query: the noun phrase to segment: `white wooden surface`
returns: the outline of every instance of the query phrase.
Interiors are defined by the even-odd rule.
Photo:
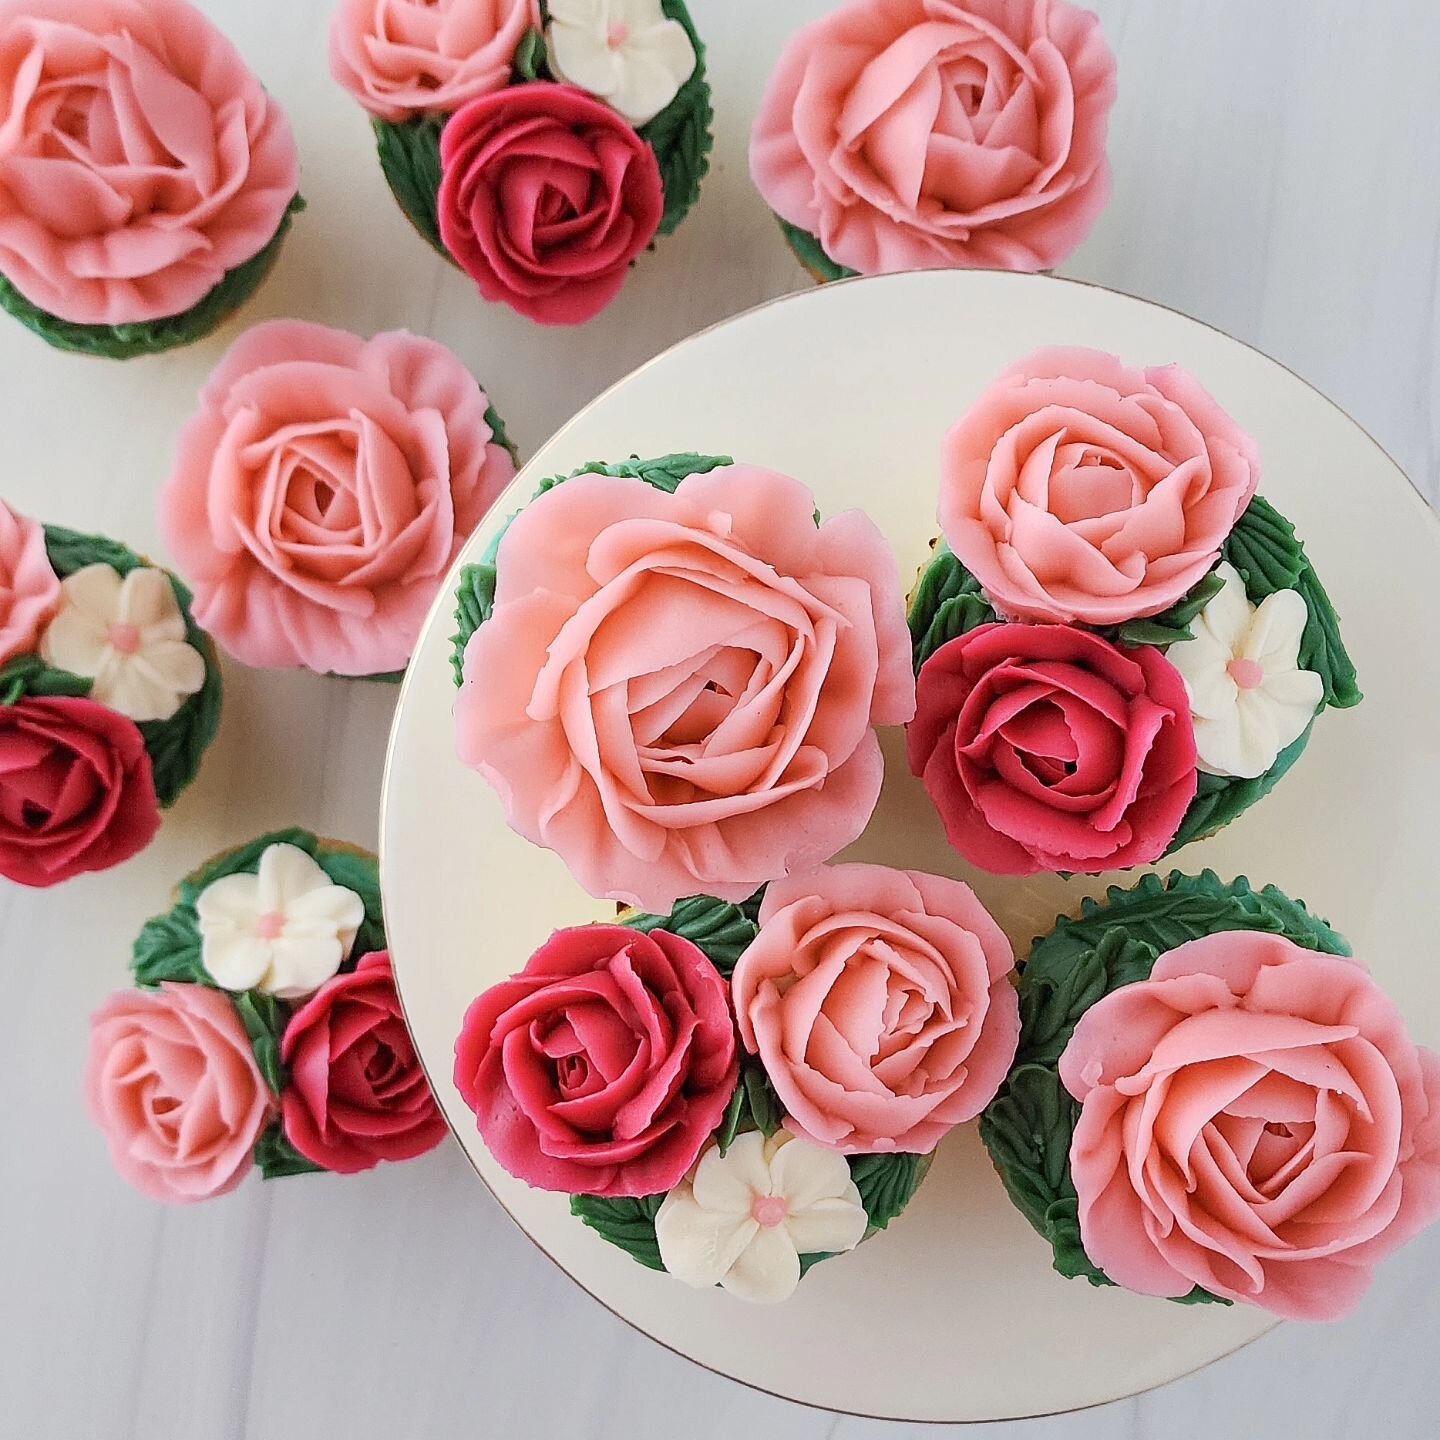
[[[120,1185],[84,1116],[79,1088],[89,1008],[121,982],[131,936],[193,861],[268,826],[293,822],[373,845],[379,776],[393,690],[301,675],[252,673],[230,665],[222,739],[152,850],[123,870],[39,894],[0,884],[0,961],[9,999],[0,1071],[0,1435],[21,1440],[288,1440],[320,1432],[362,1440],[440,1437],[715,1440],[743,1431],[775,1440],[868,1440],[909,1431],[798,1409],[703,1372],[634,1334],[578,1291],[508,1224],[451,1144],[422,1161],[365,1176],[250,1183],[228,1199],[184,1212],[150,1205]],[[1422,0],[1094,0],[1121,61],[1121,95],[1113,126],[1116,198],[1088,243],[1062,272],[1169,303],[1262,348],[1323,388],[1381,440],[1432,500],[1440,499],[1440,426],[1433,408],[1440,348],[1440,130],[1433,115],[1440,9]],[[365,331],[405,325],[451,344],[486,382],[526,452],[606,385],[684,334],[805,282],[747,181],[743,139],[767,68],[786,34],[827,0],[690,0],[710,49],[721,131],[714,172],[689,223],[644,262],[613,309],[582,331],[543,331],[479,302],[414,236],[387,200],[362,119],[328,81],[323,61],[328,0],[202,0],[291,112],[301,145],[310,204],[271,283],[244,320],[289,313]],[[1196,1377],[1108,1409],[1006,1428],[1026,1440],[1199,1440],[1216,1432],[1257,1440],[1431,1437],[1440,1407],[1440,1231],[1391,1264],[1353,1320],[1327,1329],[1289,1326]],[[238,327],[187,353],[121,366],[53,354],[10,324],[0,326],[0,493],[22,510],[157,549],[152,499],[195,391]]]

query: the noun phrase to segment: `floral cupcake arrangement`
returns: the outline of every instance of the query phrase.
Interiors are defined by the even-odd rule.
[[[649,245],[678,226],[695,202],[708,165],[712,114],[702,46],[683,0],[384,0],[341,0],[331,26],[330,62],[333,76],[372,115],[381,166],[397,202],[422,236],[469,275],[486,301],[504,303],[541,324],[579,324],[599,313],[620,291],[629,268]]]
[[[1293,1319],[1332,1320],[1349,1313],[1368,1286],[1374,1266],[1440,1215],[1440,1058],[1410,1041],[1399,1012],[1334,930],[1271,886],[1256,891],[1243,879],[1227,884],[1209,873],[1146,877],[1128,891],[1115,888],[1034,944],[1020,977],[1021,1036],[1013,1070],[981,1120],[981,1133],[1012,1200],[1053,1249],[1057,1272],[1180,1302],[1241,1302]]]
[[[398,678],[410,656],[426,612],[463,544],[515,473],[514,450],[489,399],[456,356],[436,342],[397,331],[369,339],[294,320],[257,325],[232,346],[201,393],[199,410],[181,433],[173,472],[160,497],[160,528],[180,570],[195,590],[194,612],[230,654],[255,667],[295,667],[348,676]]]
[[[910,620],[918,678],[916,718],[908,730],[909,759],[941,815],[951,844],[970,862],[992,873],[1022,875],[1043,871],[1095,873],[1145,864],[1220,829],[1266,795],[1299,758],[1319,713],[1361,701],[1337,616],[1291,524],[1259,495],[1259,449],[1188,373],[1176,366],[1137,370],[1102,352],[1072,348],[1041,351],[1008,369],[949,432],[944,451],[938,519],[944,536],[911,599]]]
[[[187,0],[12,0],[0,5],[0,89],[8,96],[5,125],[0,130],[0,305],[55,347],[120,359],[170,349],[205,337],[253,294],[268,273],[299,208],[297,152],[286,119],[227,39]]]
[[[191,614],[189,592],[175,578],[114,541],[45,525],[17,515],[0,501],[0,876],[39,888],[122,863],[148,845],[160,826],[160,808],[170,806],[194,778],[218,727],[222,689],[214,648]]]
[[[914,269],[987,267],[1027,271],[1052,269],[1081,243],[1110,197],[1106,134],[1116,90],[1115,62],[1094,15],[1060,0],[851,0],[798,32],[782,54],[754,124],[750,153],[752,177],[798,259],[817,281]]]
[[[446,1133],[401,1015],[385,941],[376,861],[367,853],[296,829],[270,834],[210,861],[181,882],[173,908],[147,923],[134,945],[132,967],[137,988],[116,993],[94,1013],[86,1081],[87,1102],[121,1176],[152,1199],[180,1204],[229,1193],[256,1167],[266,1179],[320,1170],[349,1174],[424,1154]]]

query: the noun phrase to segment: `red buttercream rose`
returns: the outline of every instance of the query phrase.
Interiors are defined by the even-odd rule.
[[[0,874],[23,885],[50,886],[82,873],[106,869],[134,856],[150,842],[161,824],[150,759],[135,723],[104,706],[83,698],[26,698],[11,706],[0,706]]]
[[[1060,626],[995,623],[979,627],[944,645],[924,664],[917,681],[917,715],[907,734],[910,767],[922,779],[945,824],[950,843],[971,862],[992,873],[1021,875],[1050,870],[1092,873],[1149,863],[1159,858],[1173,838],[1197,788],[1196,745],[1184,681],[1158,649],[1121,649],[1093,633]]]
[[[446,249],[474,280],[485,300],[505,302],[530,319],[547,324],[579,324],[601,311],[619,292],[630,264],[655,236],[664,210],[663,188],[654,151],[615,111],[575,87],[551,82],[513,86],[468,102],[449,118],[441,139],[442,181],[438,197],[439,226]]]
[[[726,982],[692,942],[658,929],[649,935],[617,925],[599,924],[558,931],[533,955],[521,973],[481,995],[468,1009],[456,1047],[455,1085],[477,1117],[479,1132],[501,1165],[536,1189],[606,1196],[643,1196],[669,1190],[684,1176],[723,1117],[738,1078],[737,1047]]]
[[[297,1151],[326,1170],[348,1174],[370,1169],[381,1161],[402,1161],[428,1152],[443,1139],[446,1128],[425,1077],[401,1013],[388,951],[365,954],[353,971],[335,975],[291,1016],[282,1039],[281,1058],[289,1068],[290,1082],[281,1096],[284,1132]]]

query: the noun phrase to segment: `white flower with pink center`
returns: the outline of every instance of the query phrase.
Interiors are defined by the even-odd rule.
[[[186,640],[186,624],[168,576],[158,569],[138,567],[122,577],[116,569],[104,563],[85,566],[61,582],[59,608],[40,638],[40,654],[46,664],[92,680],[90,698],[137,722],[170,720],[189,696],[201,690],[206,680],[206,666],[201,653]]]
[[[687,1180],[668,1193],[656,1214],[655,1227],[662,1261],[669,1272],[694,1287],[720,1286],[742,1299],[770,1304],[786,1299],[800,1282],[800,1256],[852,1250],[864,1238],[869,1221],[844,1156],[781,1129],[768,1139],[757,1130],[737,1136],[724,1155],[712,1142]]]
[[[1193,639],[1172,644],[1165,656],[1183,677],[1190,698],[1199,768],[1213,775],[1254,779],[1270,769],[1279,754],[1303,734],[1324,699],[1321,676],[1299,668],[1299,649],[1309,615],[1303,597],[1294,590],[1276,591],[1256,606],[1250,603],[1241,576],[1226,562],[1216,569],[1224,584],[1192,624]]]
[[[262,852],[257,874],[239,873],[221,877],[204,888],[195,902],[204,968],[220,987],[235,992],[256,988],[285,1000],[308,996],[338,971],[353,947],[365,910],[359,894],[333,883],[312,856],[292,844],[275,843]]]

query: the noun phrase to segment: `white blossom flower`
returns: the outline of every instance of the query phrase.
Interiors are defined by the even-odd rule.
[[[712,1142],[689,1177],[664,1197],[654,1222],[662,1261],[669,1272],[693,1287],[719,1285],[742,1299],[770,1303],[786,1299],[800,1282],[800,1255],[849,1251],[865,1237],[868,1219],[844,1156],[780,1129],[768,1140],[758,1130],[738,1135],[724,1156]]]
[[[41,636],[40,653],[46,664],[94,680],[89,697],[137,722],[169,720],[186,699],[204,686],[206,665],[201,653],[186,640],[186,624],[168,576],[156,568],[136,568],[123,577],[112,566],[101,563],[83,567],[62,581],[59,609]]]
[[[262,852],[257,874],[239,873],[219,878],[204,888],[195,901],[204,968],[219,985],[232,992],[256,988],[287,1000],[307,996],[335,974],[352,949],[365,911],[360,895],[333,883],[315,860],[296,846],[277,842]]]
[[[1276,591],[1256,606],[1249,602],[1241,576],[1226,562],[1216,570],[1225,583],[1192,624],[1193,639],[1174,643],[1165,653],[1185,681],[1190,700],[1200,770],[1220,776],[1252,779],[1265,773],[1286,747],[1299,738],[1315,715],[1324,695],[1321,676],[1298,668],[1298,651],[1309,614],[1302,595],[1293,590]]]
[[[558,77],[598,97],[638,129],[669,105],[697,67],[697,55],[683,24],[665,16],[659,0],[550,0],[547,46],[550,70]]]

